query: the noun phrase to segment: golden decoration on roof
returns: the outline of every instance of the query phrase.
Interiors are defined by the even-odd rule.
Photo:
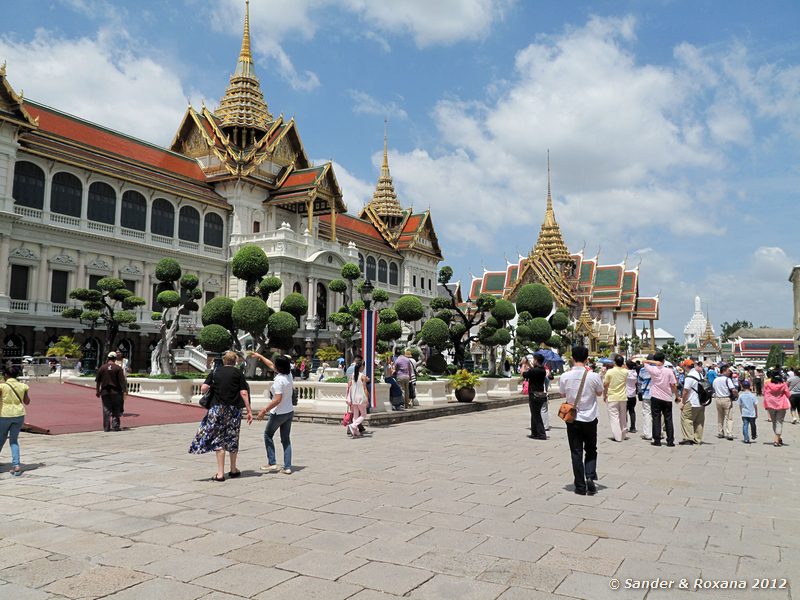
[[[583,307],[575,326],[575,333],[579,335],[583,334],[592,338],[596,338],[594,323],[589,312],[586,300],[584,299]]]
[[[714,335],[710,319],[708,317],[706,320],[706,327],[702,337],[700,341],[699,348],[712,347],[717,350],[721,349],[719,342],[715,335]]]
[[[242,46],[235,71],[230,79],[230,83],[214,114],[220,119],[222,128],[237,127],[248,129],[254,129],[262,132],[267,131],[268,125],[273,119],[266,103],[256,74],[251,51],[249,17],[249,0],[246,0],[246,6]]]
[[[388,159],[388,135],[385,130],[384,141],[384,145],[383,162],[375,191],[368,205],[377,215],[383,219],[398,220],[403,219],[404,213],[397,198],[389,168]]]
[[[547,202],[545,216],[534,251],[543,251],[550,255],[551,259],[556,263],[571,263],[572,259],[563,239],[558,225],[556,221],[552,203],[551,190],[551,176],[549,154],[548,150],[548,173]]]

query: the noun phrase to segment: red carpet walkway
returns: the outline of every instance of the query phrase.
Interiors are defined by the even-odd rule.
[[[31,403],[26,409],[25,423],[44,430],[51,434],[59,434],[94,431],[102,431],[102,408],[100,399],[95,396],[94,389],[70,384],[42,383],[32,383],[30,391]],[[125,402],[125,413],[122,419],[122,427],[127,428],[174,423],[199,422],[207,411],[197,406],[161,401],[132,396],[128,396]]]

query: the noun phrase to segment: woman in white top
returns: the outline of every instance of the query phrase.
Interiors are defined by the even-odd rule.
[[[292,399],[294,387],[291,372],[291,364],[288,358],[281,356],[276,357],[274,363],[261,355],[255,352],[250,355],[259,360],[269,368],[275,371],[276,375],[272,387],[272,401],[258,413],[256,419],[261,420],[269,413],[269,418],[264,435],[268,464],[261,467],[261,471],[272,472],[281,472],[288,475],[292,473],[292,452],[290,436],[294,410]],[[277,465],[274,440],[274,433],[280,429],[280,437],[284,455],[284,464],[282,469]]]
[[[369,395],[367,387],[368,377],[361,371],[363,364],[361,357],[355,360],[353,373],[349,378],[346,391],[346,400],[350,410],[353,414],[353,419],[348,428],[353,438],[362,436],[359,430],[359,426],[363,423],[367,415],[366,408]]]

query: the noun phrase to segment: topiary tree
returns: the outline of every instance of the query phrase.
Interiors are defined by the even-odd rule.
[[[545,318],[549,316],[553,309],[553,298],[551,293],[545,285],[538,284],[527,284],[521,287],[516,298],[516,308],[518,312],[526,311],[534,318],[541,317]]]
[[[569,325],[569,320],[568,316],[559,310],[552,315],[549,320],[551,326],[554,331],[560,331],[566,329]]]
[[[347,263],[342,266],[340,273],[343,279],[347,281],[347,295],[345,298],[345,304],[349,304],[354,301],[353,290],[354,282],[363,276],[358,265],[353,263]]]
[[[135,308],[147,304],[143,298],[135,296],[125,287],[125,283],[120,278],[105,277],[98,281],[96,289],[79,288],[71,291],[68,297],[83,302],[83,308],[68,308],[62,312],[62,318],[79,319],[83,323],[87,323],[92,331],[99,325],[104,325],[106,329],[106,335],[103,348],[103,356],[107,355],[113,348],[121,328],[126,327],[132,331],[141,328],[136,322]]]
[[[550,339],[545,342],[546,345],[552,348],[559,349],[563,347],[563,341],[561,337],[557,334],[553,334]]]
[[[281,311],[287,312],[295,317],[298,322],[301,318],[307,314],[308,308],[308,303],[305,297],[299,293],[293,292],[286,297],[281,304]]]
[[[438,318],[434,317],[426,321],[419,332],[418,339],[423,340],[432,350],[431,354],[426,362],[426,365],[430,371],[436,374],[442,374],[446,367],[446,361],[442,355],[452,344],[450,336],[450,328],[446,322]]]
[[[402,326],[400,322],[396,310],[389,308],[384,308],[379,311],[379,322],[377,330],[377,334],[378,340],[385,342],[389,344],[402,337]]]
[[[409,337],[409,342],[413,337],[415,329],[414,324],[425,316],[425,309],[420,299],[414,295],[404,295],[397,300],[392,307],[398,316],[399,320],[407,324],[411,330]]]
[[[785,354],[782,348],[776,344],[770,346],[765,366],[766,370],[777,368],[782,366],[785,358]]]
[[[159,339],[151,354],[150,375],[168,374],[174,376],[176,368],[172,354],[180,324],[180,316],[195,312],[200,309],[196,301],[202,297],[198,277],[190,274],[182,275],[182,270],[177,260],[170,258],[163,258],[156,264],[155,275],[159,282],[157,302],[163,310],[152,313],[152,320],[160,322]],[[176,282],[182,293],[175,291]]]
[[[497,346],[505,346],[509,344],[511,340],[511,333],[508,327],[508,322],[512,320],[516,315],[516,309],[513,303],[504,299],[497,299],[494,306],[489,312],[496,323],[493,333],[484,337],[484,345],[488,344],[489,352],[489,373],[493,375],[496,374],[497,350]]]
[[[251,296],[256,295],[257,288],[262,279],[269,271],[269,260],[262,248],[252,244],[241,247],[233,257],[231,265],[233,276],[246,282],[246,295]]]
[[[293,336],[299,328],[298,322],[294,315],[285,311],[279,311],[269,316],[267,326],[269,334],[269,343],[271,347],[277,348],[285,351],[291,348]]]
[[[233,339],[229,330],[221,325],[215,324],[210,324],[201,329],[197,337],[199,343],[207,352],[221,353],[230,349],[232,340]]]

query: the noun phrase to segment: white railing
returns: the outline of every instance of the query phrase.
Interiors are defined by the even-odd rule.
[[[50,213],[50,219],[51,223],[76,227],[80,227],[80,218],[73,217],[65,215],[53,213]]]
[[[223,249],[221,248],[213,247],[215,246],[204,245],[204,250],[206,253],[211,254],[222,255],[223,253]]]
[[[141,231],[134,230],[126,228],[121,228],[121,234],[123,237],[127,237],[140,240],[144,240],[146,236],[145,232]]]
[[[199,244],[197,243],[181,240],[179,242],[179,248],[187,250],[196,251],[199,249]]]
[[[114,233],[114,226],[108,224],[92,221],[88,221],[87,224],[88,229],[92,230],[99,231],[106,233]]]
[[[151,240],[154,242],[171,246],[174,243],[172,238],[155,234],[151,234]]]
[[[187,348],[173,350],[173,357],[176,363],[187,363],[201,372],[206,370],[208,365],[208,357],[206,352],[200,347],[185,347]]]
[[[68,308],[68,304],[62,304],[55,303],[51,304],[51,312],[54,314],[58,314],[60,315],[64,310]]]
[[[16,312],[21,312],[26,313],[30,312],[30,302],[26,300],[15,300],[11,299],[9,305],[10,310]]]
[[[43,210],[23,206],[15,205],[14,208],[14,213],[25,217],[29,217],[41,221],[42,217]]]

